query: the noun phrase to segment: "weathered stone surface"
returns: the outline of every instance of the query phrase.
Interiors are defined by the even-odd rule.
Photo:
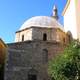
[[[63,48],[60,44],[55,42],[39,41],[27,41],[25,42],[20,42],[16,43],[8,44],[8,55],[6,59],[5,72],[4,80],[28,80],[29,75],[36,75],[37,79],[38,80],[48,80],[47,64],[49,62],[47,61],[46,60],[47,57],[48,59],[49,60],[54,57],[57,53],[63,50]],[[49,52],[43,52],[43,50],[47,50]],[[48,53],[48,55],[44,56],[44,55]]]

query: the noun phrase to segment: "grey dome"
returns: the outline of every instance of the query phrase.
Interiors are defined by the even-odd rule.
[[[34,17],[33,17],[26,21],[24,23],[19,30],[24,30],[25,29],[33,26],[34,27],[41,27],[54,28],[62,28],[60,29],[64,28],[57,22],[59,21],[56,21],[53,17],[43,16],[36,16]]]

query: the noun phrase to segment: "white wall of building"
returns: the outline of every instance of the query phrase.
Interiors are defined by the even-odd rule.
[[[64,14],[64,28],[66,32],[69,31],[71,32],[74,39],[77,39],[78,38],[77,33],[77,28],[76,17],[76,13],[75,0],[70,0],[70,3],[65,13]]]
[[[77,32],[79,40],[80,40],[80,0],[78,0],[76,4],[76,13],[77,25]]]

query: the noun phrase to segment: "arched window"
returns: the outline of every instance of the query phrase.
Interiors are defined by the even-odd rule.
[[[37,80],[37,78],[35,74],[28,74],[28,80]]]
[[[72,35],[70,31],[67,32],[68,40],[69,44],[71,42],[73,38],[72,39]]]
[[[71,37],[72,36],[68,35],[68,41],[71,42]]]
[[[30,69],[28,73],[28,80],[37,80],[37,74],[38,72],[36,70],[32,69]]]
[[[67,42],[66,41],[65,37],[64,39],[63,37],[63,43]]]
[[[46,41],[47,39],[47,34],[45,32],[43,35],[43,41]]]
[[[24,35],[22,35],[22,41],[24,41]]]
[[[42,52],[43,59],[43,63],[49,62],[48,61],[48,50],[47,49],[43,49],[43,54]]]

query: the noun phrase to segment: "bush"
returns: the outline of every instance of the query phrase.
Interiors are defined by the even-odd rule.
[[[55,78],[53,79],[51,80],[55,80],[54,79],[57,80],[80,80],[80,43],[77,41],[72,42],[67,48],[66,48],[62,54],[60,54],[54,59],[49,62],[49,66],[48,70],[50,75],[52,75],[50,76]]]

